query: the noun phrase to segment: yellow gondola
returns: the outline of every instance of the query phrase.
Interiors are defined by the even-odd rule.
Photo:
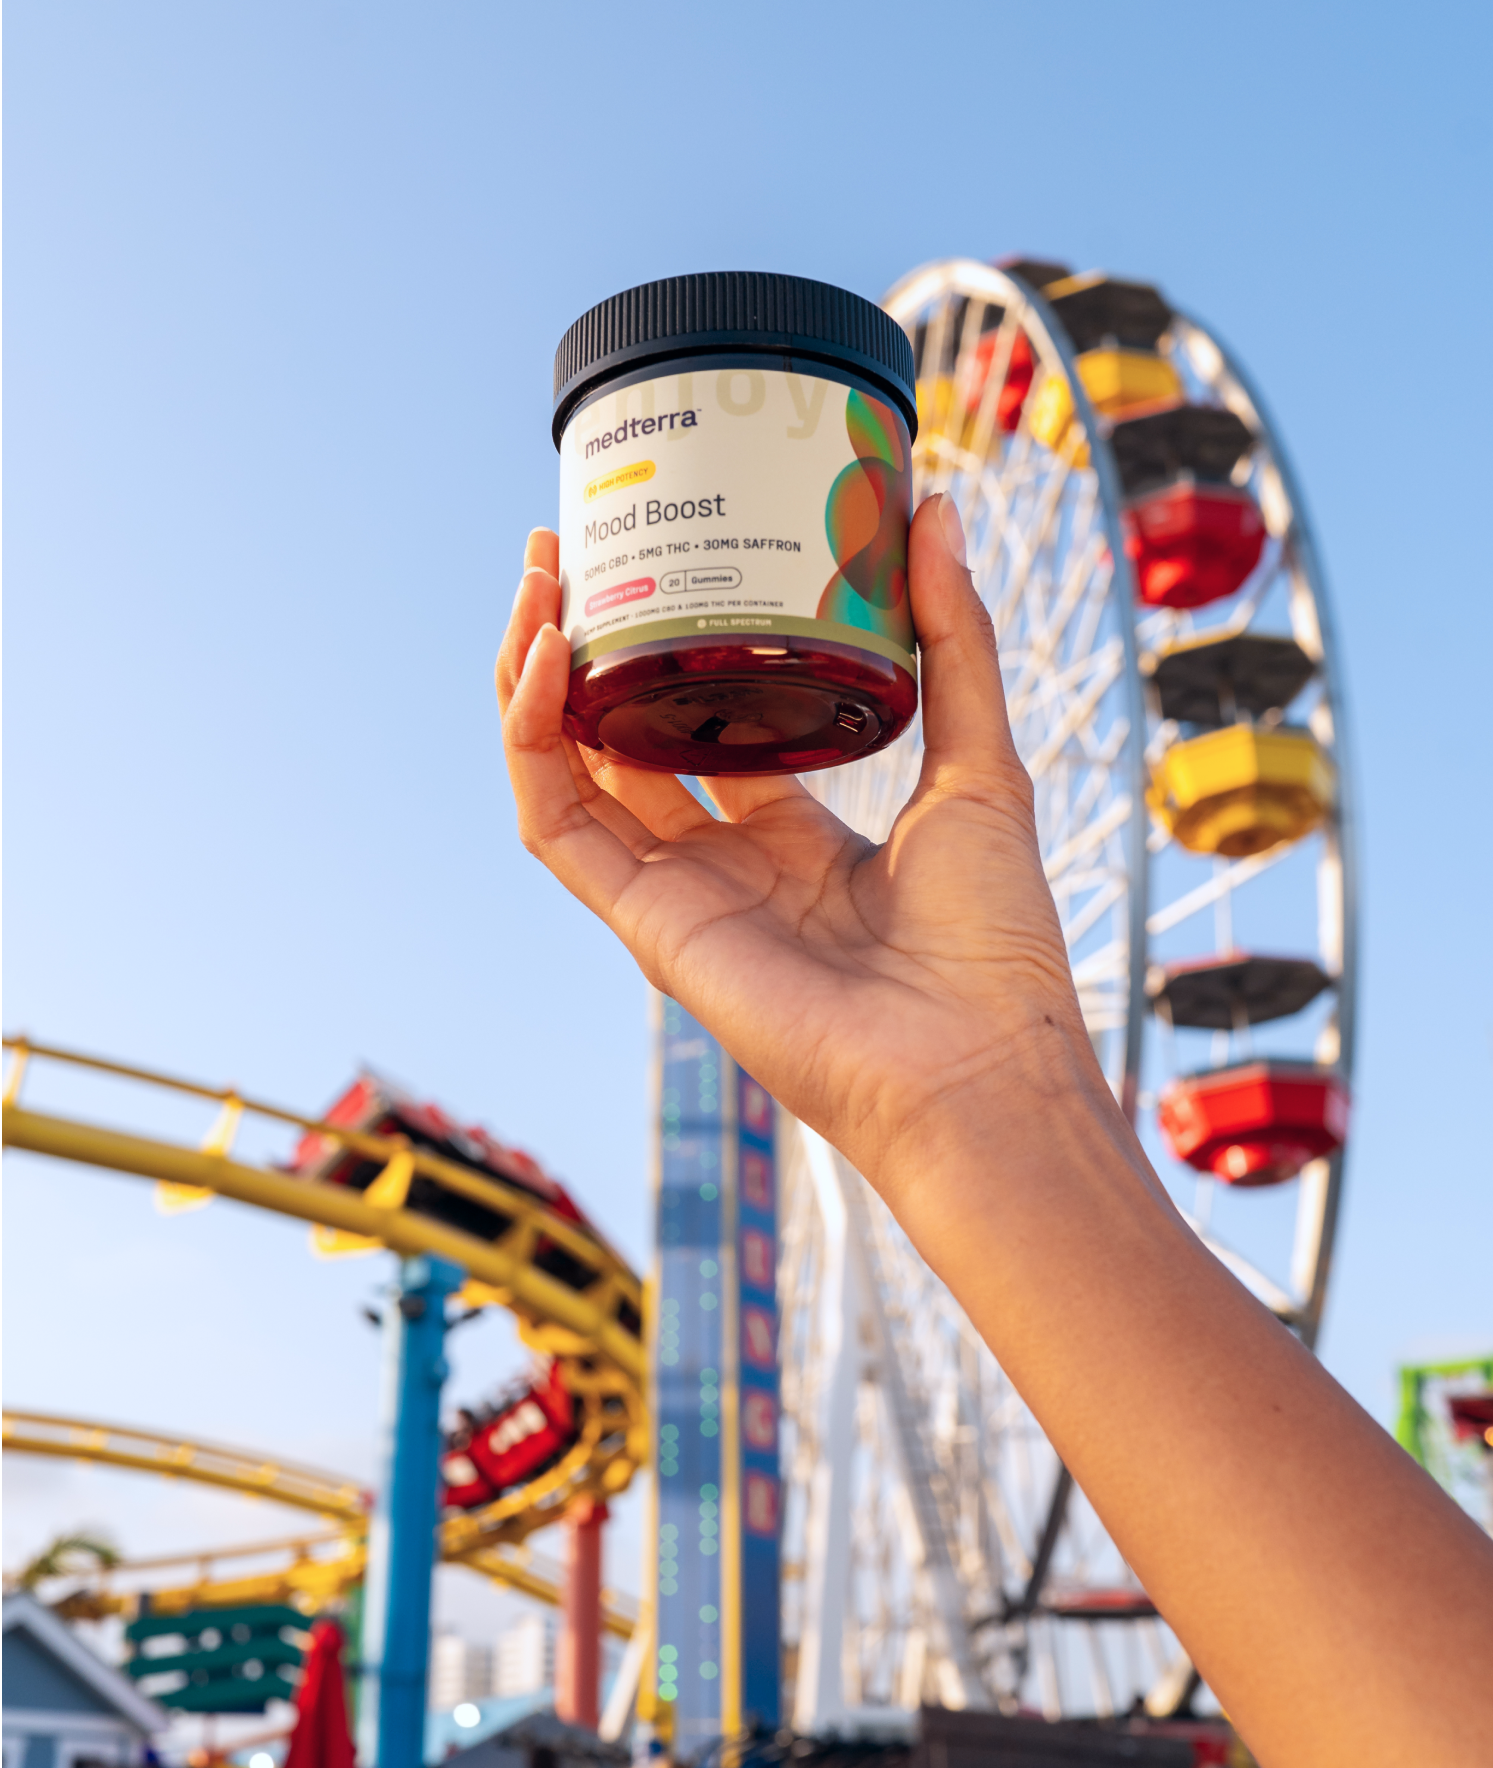
[[[953,375],[944,374],[936,377],[919,379],[916,385],[916,398],[918,421],[917,446],[924,451],[933,446],[935,437],[951,439],[956,445],[962,445],[964,433],[968,427],[967,415],[957,404]]]
[[[1079,377],[1098,415],[1118,418],[1124,413],[1181,400],[1183,391],[1178,372],[1169,360],[1151,352],[1106,347],[1087,351],[1075,359]],[[1030,405],[1028,422],[1033,437],[1056,452],[1068,451],[1077,467],[1088,463],[1087,441],[1076,442],[1068,434],[1073,415],[1073,399],[1066,379],[1060,374],[1047,375]]]
[[[1155,766],[1147,800],[1157,820],[1189,851],[1243,858],[1304,837],[1320,825],[1331,807],[1335,790],[1334,767],[1314,738],[1307,731],[1234,725],[1170,746]]]

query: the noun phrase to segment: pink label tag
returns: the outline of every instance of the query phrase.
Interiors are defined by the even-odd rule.
[[[653,578],[646,577],[611,587],[588,598],[585,604],[585,615],[589,617],[618,605],[645,599],[654,593],[656,585]]]

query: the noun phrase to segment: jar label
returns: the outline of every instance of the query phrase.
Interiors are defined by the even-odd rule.
[[[732,368],[666,375],[603,392],[573,415],[562,437],[560,515],[561,625],[571,644],[573,668],[616,649],[644,643],[722,637],[811,636],[876,652],[916,674],[915,643],[907,586],[907,535],[911,504],[911,445],[906,422],[891,404],[839,381],[770,369]]]

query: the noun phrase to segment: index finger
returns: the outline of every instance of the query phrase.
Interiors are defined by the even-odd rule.
[[[557,579],[559,574],[559,538],[554,531],[544,527],[537,527],[530,531],[526,541],[524,559],[524,569],[536,568]]]

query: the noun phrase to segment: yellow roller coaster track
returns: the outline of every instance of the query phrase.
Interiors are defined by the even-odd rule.
[[[607,1497],[624,1490],[647,1453],[641,1282],[625,1261],[594,1232],[553,1212],[531,1193],[410,1146],[405,1139],[355,1131],[248,1098],[234,1088],[216,1088],[16,1037],[2,1040],[14,1058],[4,1091],[0,1139],[9,1147],[154,1180],[173,1195],[216,1194],[307,1221],[355,1246],[383,1247],[401,1256],[438,1255],[466,1270],[474,1297],[509,1308],[527,1345],[558,1359],[581,1418],[579,1439],[554,1467],[481,1509],[456,1515],[442,1524],[446,1555],[500,1577],[484,1560],[534,1532],[559,1520],[572,1501],[583,1496]],[[408,1183],[369,1186],[385,1204],[338,1185],[293,1176],[229,1158],[245,1115],[317,1134],[375,1161],[390,1176],[419,1174],[448,1192],[488,1206],[509,1224],[489,1242],[401,1206]],[[195,1146],[137,1135],[20,1105],[21,1083],[40,1061],[120,1078],[154,1090],[219,1103],[219,1114],[203,1142]],[[547,1247],[559,1247],[586,1275],[577,1284],[563,1282],[535,1262]],[[244,1456],[245,1478],[261,1478],[265,1462]],[[37,1452],[78,1455],[86,1450],[71,1446]],[[151,1472],[173,1471],[152,1461]]]
[[[6,1410],[0,1423],[0,1438],[6,1451],[92,1462],[206,1484],[307,1511],[340,1525],[340,1533],[294,1537],[243,1548],[181,1554],[117,1567],[119,1573],[177,1564],[197,1564],[200,1575],[190,1584],[150,1591],[153,1612],[182,1612],[196,1607],[278,1602],[316,1608],[361,1580],[370,1497],[355,1481],[248,1451],[195,1442],[125,1426],[34,1412]],[[473,1546],[467,1517],[446,1518],[439,1533],[442,1557],[549,1604],[560,1602],[560,1568],[527,1548],[488,1543]],[[116,1591],[105,1584],[75,1593],[63,1605],[72,1618],[88,1618],[131,1610],[137,1593]],[[211,1578],[208,1571],[222,1559],[286,1552],[292,1557],[287,1565],[235,1579]],[[630,1637],[634,1623],[613,1595],[604,1602],[603,1626],[621,1638]],[[334,1557],[316,1557],[315,1548],[336,1547]]]

